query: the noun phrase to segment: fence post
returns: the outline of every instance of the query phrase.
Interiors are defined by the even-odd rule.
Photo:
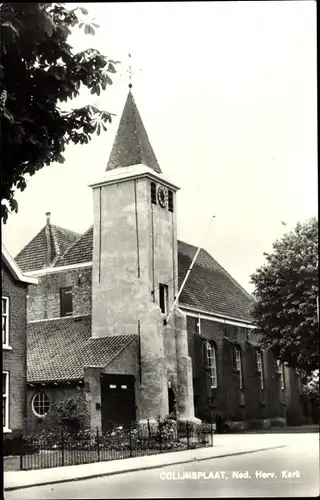
[[[159,417],[159,438],[160,454],[162,451],[162,438],[161,425],[161,421]]]
[[[97,447],[97,451],[98,463],[100,460],[100,446],[99,429],[97,425],[96,437]]]
[[[130,459],[132,456],[132,434],[131,430],[132,430],[131,428],[132,426],[130,422],[129,427],[129,437],[130,453]]]
[[[62,428],[61,430],[61,448],[62,462],[62,466],[64,466],[64,457],[65,459],[64,454],[64,433]]]
[[[150,422],[148,417],[147,421],[148,431],[148,439],[150,440],[151,435]]]
[[[187,420],[186,422],[186,426],[187,442],[187,448],[189,451],[189,424]]]

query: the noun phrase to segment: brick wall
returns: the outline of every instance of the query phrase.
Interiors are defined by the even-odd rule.
[[[81,268],[50,273],[39,277],[38,287],[29,287],[28,298],[28,321],[40,320],[44,319],[60,317],[60,288],[72,286],[73,294],[73,315],[82,315],[91,314],[92,278],[92,270],[90,266],[85,268]]]
[[[79,409],[79,417],[83,426],[89,426],[89,419],[87,406],[84,394],[84,385],[76,385],[71,383],[70,385],[64,384],[60,384],[56,386],[52,385],[41,386],[41,385],[32,387],[28,386],[27,395],[27,428],[28,432],[36,432],[45,429],[52,429],[55,427],[59,426],[56,408],[57,403],[65,402],[71,399],[76,402]],[[46,416],[42,418],[37,417],[32,410],[32,401],[34,396],[40,391],[44,392],[48,395],[50,402],[50,408]]]
[[[9,343],[12,350],[3,350],[3,371],[9,371],[9,427],[12,431],[11,435],[6,435],[7,438],[23,430],[25,424],[26,410],[26,306],[27,284],[15,280],[8,268],[3,263],[2,268],[2,297],[9,297]],[[29,286],[35,288],[35,284]]]
[[[217,389],[211,389],[208,374],[204,367],[204,355],[202,351],[202,342],[195,334],[198,330],[197,323],[198,319],[188,316],[187,321],[189,354],[192,358],[193,368],[195,411],[197,417],[204,420],[209,420],[215,417],[216,413],[220,414],[227,421],[252,421],[266,419],[280,419],[285,417],[284,405],[282,402],[285,398],[284,391],[280,390],[279,376],[277,376],[275,360],[270,352],[263,354],[264,368],[264,389],[261,388],[261,380],[256,368],[256,355],[255,348],[247,341],[246,329],[202,319],[200,333],[202,338],[212,341],[216,347],[217,365],[217,375],[218,385]],[[241,348],[242,358],[243,390],[240,389],[239,375],[234,366],[233,350],[236,344]]]

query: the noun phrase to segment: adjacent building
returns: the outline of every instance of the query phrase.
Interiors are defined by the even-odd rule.
[[[28,286],[30,291],[32,287],[36,285],[38,280],[34,277],[26,276],[21,270],[2,244],[2,264],[1,268],[2,288],[2,374],[3,399],[2,406],[4,440],[5,439],[11,438],[25,430],[27,411],[27,368],[26,364],[27,352],[27,300]]]
[[[30,428],[52,426],[57,419],[56,408],[64,403],[75,408],[82,425],[106,430],[114,425],[135,421],[143,422],[175,412],[180,420],[213,421],[218,415],[234,427],[258,426],[285,423],[288,394],[299,394],[292,374],[289,378],[270,353],[260,349],[250,314],[253,299],[213,257],[202,248],[176,305],[174,300],[196,252],[197,247],[177,239],[177,187],[160,168],[130,90],[123,112],[105,173],[93,185],[93,225],[84,234],[80,235],[52,224],[48,212],[46,225],[18,255],[17,260],[24,271],[39,280],[39,285],[29,290],[28,305],[28,421]],[[299,419],[299,404],[293,409]]]

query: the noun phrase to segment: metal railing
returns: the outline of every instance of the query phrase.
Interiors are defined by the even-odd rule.
[[[14,454],[19,461],[18,469],[23,470],[39,469],[82,464],[141,456],[213,446],[213,437],[214,433],[213,426],[209,424],[196,425],[188,422],[178,423],[172,420],[160,420],[156,423],[150,423],[139,425],[134,424],[124,427],[118,427],[102,434],[99,430],[84,430],[77,432],[72,432],[61,429],[38,433],[28,433],[20,438]]]

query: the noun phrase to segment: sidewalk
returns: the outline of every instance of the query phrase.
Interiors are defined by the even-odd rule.
[[[149,469],[191,462],[195,459],[199,461],[221,457],[255,452],[273,448],[278,448],[291,445],[294,436],[286,433],[273,435],[215,435],[213,447],[154,455],[87,464],[28,471],[9,471],[4,473],[4,490],[12,490],[29,487],[84,479]],[[295,434],[295,439],[307,441],[317,438],[313,432],[308,434]]]

